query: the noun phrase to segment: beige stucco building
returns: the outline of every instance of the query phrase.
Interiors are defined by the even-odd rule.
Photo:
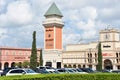
[[[96,69],[97,64],[98,62],[97,57],[98,59],[98,45],[99,41],[101,42],[102,56],[103,57],[102,62],[103,66],[101,67],[104,69],[120,69],[120,41],[119,36],[120,38],[119,31],[118,29],[106,28],[108,29],[101,30],[99,33],[99,39],[98,41],[84,44],[70,44],[66,46],[66,50],[64,52],[63,50],[62,57],[62,67],[81,67],[81,68],[83,67]]]

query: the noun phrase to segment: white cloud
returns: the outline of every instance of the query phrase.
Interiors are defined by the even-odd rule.
[[[6,25],[10,25],[8,26],[13,25],[21,25],[30,23],[32,21],[33,15],[31,11],[30,6],[26,1],[15,1],[17,2],[13,2],[9,4],[7,8],[7,12],[4,14],[0,15],[0,22],[3,23],[1,24],[5,26]]]
[[[74,44],[79,43],[79,41],[81,38],[82,37],[78,34],[73,34],[75,33],[71,34],[64,34],[63,37],[63,42],[64,46],[67,44]]]
[[[33,30],[37,30],[38,44],[39,47],[43,47],[43,37],[44,35],[43,30],[42,21],[44,21],[44,15],[45,13],[52,3],[53,2],[55,2],[58,7],[61,11],[64,17],[63,18],[65,25],[63,28],[63,44],[65,45],[66,43],[70,44],[77,43],[81,38],[86,39],[95,39],[98,34],[99,30],[100,30],[106,27],[108,24],[116,27],[119,28],[120,22],[120,14],[119,16],[120,10],[120,4],[119,6],[120,0],[76,0],[62,0],[64,1],[58,0],[46,0],[48,1],[40,0],[0,0],[0,10],[1,10],[4,12],[0,12],[0,31],[2,31],[0,34],[6,33],[3,35],[7,37],[2,37],[2,39],[4,42],[4,44],[6,44],[9,46],[27,47],[31,47],[32,35]],[[11,43],[8,42],[12,41],[11,42]],[[17,27],[20,26],[19,28]],[[1,28],[2,26],[2,30]],[[13,28],[14,26],[14,30]],[[1,43],[1,39],[0,41]]]
[[[6,0],[0,0],[0,7],[4,6],[6,4],[5,1]]]
[[[6,36],[7,30],[3,28],[0,28],[0,44],[4,44],[3,43],[3,42],[7,35]],[[0,45],[0,46],[1,46],[2,45]]]
[[[84,7],[86,8],[81,8],[79,16],[80,14],[81,16],[81,18],[84,19],[88,19],[95,20],[97,17],[97,13],[96,8],[92,7]]]
[[[31,8],[33,12],[34,13],[38,16],[44,17],[43,16],[47,10],[51,5],[53,3],[50,3],[54,0],[46,0],[48,1],[40,0],[29,0],[27,1],[31,4]],[[41,13],[41,14],[40,15],[40,13]]]
[[[4,36],[7,31],[6,29],[0,28],[0,39],[4,37]]]
[[[82,38],[87,40],[88,38],[88,40],[91,39],[91,40],[96,38],[96,30],[87,30],[89,31],[84,31],[82,34]]]
[[[95,27],[94,21],[90,20],[87,21],[89,22],[85,22],[81,21],[77,23],[77,27],[82,30],[88,30],[86,31],[94,29]]]
[[[117,8],[105,8],[101,10],[100,10],[99,14],[101,19],[103,19],[105,21],[109,21],[116,20],[120,19],[120,14],[119,16],[120,10]]]
[[[58,1],[58,3],[59,3],[61,8],[63,9],[64,7],[65,10],[69,9],[73,10],[79,8],[80,10],[80,8],[85,6],[86,5],[88,1],[86,0],[65,0],[63,1]]]

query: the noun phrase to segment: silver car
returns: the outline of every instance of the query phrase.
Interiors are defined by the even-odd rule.
[[[10,69],[9,71],[5,72],[4,72],[0,75],[4,76],[8,76],[19,75],[30,75],[39,74],[37,73],[31,69],[25,69],[19,68],[17,69]]]

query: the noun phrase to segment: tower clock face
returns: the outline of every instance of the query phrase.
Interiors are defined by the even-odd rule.
[[[105,41],[106,40],[109,40],[110,36],[107,32],[104,36]]]

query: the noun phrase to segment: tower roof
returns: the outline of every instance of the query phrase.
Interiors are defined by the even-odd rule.
[[[62,17],[63,16],[59,9],[57,7],[55,3],[53,3],[47,11],[44,16],[57,15]]]

